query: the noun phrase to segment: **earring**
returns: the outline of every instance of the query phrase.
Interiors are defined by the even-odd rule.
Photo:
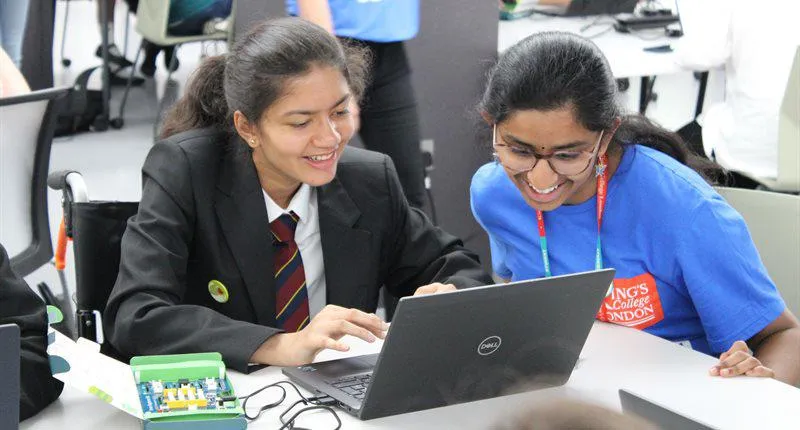
[[[595,167],[595,176],[598,177],[604,174],[605,171],[607,167],[607,163],[605,163],[604,158],[605,157],[599,157],[597,161],[597,163]]]

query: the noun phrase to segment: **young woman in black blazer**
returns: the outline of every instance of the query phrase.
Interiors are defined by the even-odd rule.
[[[219,351],[229,367],[245,372],[249,363],[298,365],[310,362],[321,349],[348,350],[339,338],[348,334],[370,341],[383,336],[388,326],[374,314],[381,285],[397,296],[445,291],[491,283],[474,254],[463,248],[461,241],[432,225],[425,215],[407,204],[391,160],[384,155],[345,146],[356,130],[347,104],[364,86],[365,59],[359,51],[343,46],[321,28],[295,17],[264,22],[242,37],[228,55],[209,58],[196,71],[185,94],[167,116],[160,141],[152,149],[143,166],[143,193],[138,213],[129,222],[123,241],[119,275],[105,313],[105,328],[112,345],[124,355],[160,354]]]

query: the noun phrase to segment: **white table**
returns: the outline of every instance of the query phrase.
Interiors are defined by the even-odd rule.
[[[501,53],[516,43],[535,33],[550,31],[563,31],[577,34],[591,39],[606,56],[614,76],[619,79],[641,77],[641,84],[639,112],[644,113],[651,98],[655,76],[676,73],[684,71],[675,61],[675,55],[671,52],[656,53],[644,51],[644,48],[670,44],[676,39],[667,37],[661,29],[648,30],[636,34],[620,33],[611,28],[614,21],[610,16],[599,17],[594,16],[584,17],[554,17],[539,15],[509,21],[500,21],[498,36],[498,52]],[[593,23],[589,28],[583,28]]]
[[[774,380],[742,377],[729,379],[708,376],[708,369],[716,363],[716,359],[633,329],[597,322],[593,328],[572,377],[565,386],[361,422],[341,411],[339,415],[346,429],[470,428],[481,429],[501,421],[503,417],[544,401],[559,398],[577,398],[618,410],[620,406],[617,389],[626,388],[693,418],[722,429],[786,428],[800,429],[800,390]],[[61,398],[38,415],[22,423],[20,429],[57,429],[90,428],[142,429],[141,422],[86,394],[65,387]],[[237,394],[244,395],[264,385],[284,379],[278,368],[266,368],[249,375],[229,372]],[[282,406],[273,411],[265,412],[260,419],[250,424],[250,429],[274,429],[280,426],[277,415],[298,397],[290,394]],[[297,424],[307,428],[322,429],[332,428],[333,419],[326,413],[314,413]],[[353,354],[375,352],[379,346],[352,340]],[[319,358],[328,359],[339,356],[331,353]]]
[[[612,29],[596,37],[591,36],[600,33],[614,23],[611,17],[601,17],[595,25],[581,32],[581,28],[595,21],[598,17],[551,17],[538,15],[511,21],[500,21],[498,37],[498,52],[501,53],[523,39],[535,33],[549,31],[564,31],[588,37],[599,47],[608,60],[615,78],[663,75],[683,71],[675,62],[672,52],[660,53],[645,52],[642,48],[669,44],[676,39],[666,37],[662,30],[652,30],[642,34],[653,37],[646,40],[635,35],[617,32]]]

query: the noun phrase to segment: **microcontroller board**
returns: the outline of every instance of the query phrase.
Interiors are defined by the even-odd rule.
[[[220,412],[236,409],[238,405],[232,387],[228,387],[225,379],[217,378],[204,378],[200,379],[180,379],[176,381],[154,380],[138,383],[138,392],[143,412],[148,413],[164,413],[178,411],[196,411]]]

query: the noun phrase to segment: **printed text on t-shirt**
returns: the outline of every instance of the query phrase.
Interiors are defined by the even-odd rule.
[[[601,320],[642,330],[663,320],[664,315],[655,280],[651,274],[647,273],[635,277],[626,279],[620,278],[613,280],[614,287],[610,294],[605,298],[597,317]]]

